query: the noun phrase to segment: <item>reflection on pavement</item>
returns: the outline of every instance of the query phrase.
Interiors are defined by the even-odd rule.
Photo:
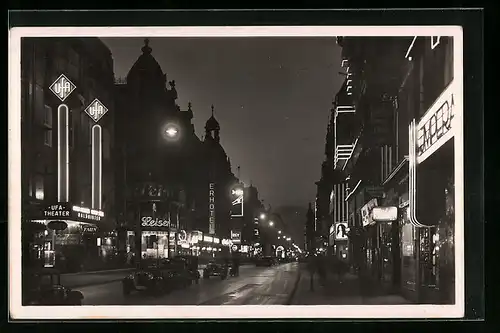
[[[151,296],[144,293],[133,293],[127,297],[123,296],[121,281],[113,282],[108,284],[78,288],[84,295],[84,305],[230,305],[253,304],[285,304],[288,296],[293,288],[298,268],[296,262],[272,267],[241,266],[239,277],[230,277],[225,280],[215,277],[205,280],[200,278],[200,283],[181,290],[177,290],[162,296]]]

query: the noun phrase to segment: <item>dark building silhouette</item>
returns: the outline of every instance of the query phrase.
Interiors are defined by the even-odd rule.
[[[136,256],[166,257],[178,253],[195,253],[199,255],[209,247],[216,251],[223,237],[228,237],[230,202],[227,186],[235,181],[229,160],[220,143],[220,127],[213,114],[207,121],[205,129],[206,133],[203,141],[196,136],[192,120],[194,116],[191,103],[184,112],[176,103],[177,93],[174,80],[169,81],[152,54],[152,50],[147,39],[141,54],[128,73],[126,80],[118,80],[116,85],[117,125],[117,146],[121,154],[116,164],[117,173],[120,219],[121,250],[125,252],[135,252]],[[213,239],[204,246],[203,238],[199,239],[200,231],[208,237],[210,214],[214,217],[217,240]],[[144,224],[144,219],[167,221],[159,225]],[[214,200],[215,212],[211,213],[210,200]],[[142,237],[134,237],[140,232]],[[212,189],[214,198],[209,194]]]
[[[83,268],[92,270],[101,263],[102,259],[113,254],[114,240],[111,231],[115,230],[114,175],[114,134],[113,63],[109,49],[97,38],[23,38],[21,46],[21,146],[22,162],[21,167],[23,268],[34,266],[55,266],[62,271],[78,271]],[[102,182],[96,179],[102,187],[102,204],[99,211],[104,214],[98,221],[85,218],[92,214],[76,214],[76,208],[94,209],[92,199],[92,128],[96,123],[84,111],[96,97],[107,107],[108,111],[98,122],[102,129]],[[62,73],[77,87],[62,103],[49,88]],[[63,176],[58,165],[58,154],[64,150],[67,142],[68,177]],[[67,222],[67,228],[56,233],[46,227],[50,220],[58,219]],[[68,213],[65,218],[47,217],[45,213],[51,205]],[[60,119],[58,108],[61,103],[68,105],[67,129],[64,111]],[[64,158],[59,162],[66,163]]]
[[[306,214],[305,233],[305,250],[311,254],[316,252],[316,239],[317,235],[316,231],[315,218],[311,203],[309,203],[308,209]]]

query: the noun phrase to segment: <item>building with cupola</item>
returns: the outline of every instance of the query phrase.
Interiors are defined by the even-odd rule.
[[[190,102],[184,110],[176,103],[177,95],[175,80],[169,80],[153,55],[153,51],[147,38],[139,56],[125,79],[116,79],[116,139],[119,156],[116,160],[116,177],[120,251],[127,255],[128,262],[133,258],[166,258],[177,254],[214,255],[220,251],[222,237],[227,236],[226,227],[228,223],[231,202],[226,188],[234,179],[229,160],[220,143],[220,126],[212,113],[206,124],[206,134],[203,140],[197,137],[192,121],[194,113]]]

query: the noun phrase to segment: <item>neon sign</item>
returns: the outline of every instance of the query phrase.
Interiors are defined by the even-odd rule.
[[[434,103],[428,111],[427,111],[419,122],[416,129],[417,133],[416,150],[417,163],[421,163],[433,153],[450,139],[453,137],[453,120],[455,116],[455,97],[457,93],[456,86],[453,81]]]
[[[215,183],[210,183],[209,186],[209,234],[215,234]]]
[[[241,185],[237,184],[231,191],[232,203],[232,212],[231,217],[243,217],[244,194],[244,190],[243,190]]]

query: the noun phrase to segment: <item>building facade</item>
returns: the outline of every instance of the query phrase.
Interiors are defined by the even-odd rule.
[[[348,76],[346,81],[355,111],[361,121],[358,132],[357,126],[352,127],[357,135],[352,136],[353,145],[343,166],[349,189],[347,197],[350,226],[350,238],[353,263],[372,279],[378,281],[389,290],[401,292],[405,297],[420,303],[454,303],[454,253],[453,249],[454,223],[454,182],[453,119],[456,91],[453,81],[453,40],[447,37],[394,38],[339,38],[339,43],[343,48],[343,63]],[[398,216],[377,216],[373,214],[375,207],[395,208]]]
[[[24,38],[22,42],[21,79],[22,164],[23,262],[25,266],[37,266],[56,267],[64,271],[78,271],[82,269],[91,269],[114,253],[113,232],[115,227],[114,178],[114,146],[113,63],[109,49],[97,38]],[[85,111],[97,99],[107,110],[98,121]],[[71,88],[64,94],[57,87],[61,80]],[[52,221],[63,221],[55,231],[50,228]]]
[[[229,160],[220,143],[220,127],[213,114],[206,123],[204,140],[200,140],[195,133],[192,105],[188,105],[187,110],[183,110],[176,104],[177,92],[174,80],[169,81],[154,57],[147,39],[141,53],[125,79],[117,80],[115,97],[117,108],[117,144],[120,155],[116,162],[117,175],[120,224],[120,250],[127,255],[129,261],[133,258],[166,258],[179,254],[192,254],[200,256],[212,257],[223,250],[222,239],[229,238],[230,208],[229,185],[235,181]]]

